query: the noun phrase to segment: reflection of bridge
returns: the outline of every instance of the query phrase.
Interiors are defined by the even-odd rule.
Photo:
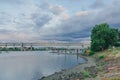
[[[28,47],[32,50],[33,47],[47,47],[45,48],[50,47],[52,47],[57,48],[55,47],[63,48],[63,47],[65,48],[70,47],[76,48],[80,47],[78,48],[82,47],[80,48],[85,48],[89,47],[89,44],[84,44],[86,43],[82,44],[84,43],[69,43],[65,42],[67,43],[63,42],[59,43],[61,42],[33,42],[29,43],[31,42],[19,43],[15,42],[17,43],[11,42],[8,43],[0,43],[0,47],[4,48],[3,47],[5,48],[12,47],[12,48],[17,47],[21,48],[22,51],[26,49],[24,48],[28,48]]]

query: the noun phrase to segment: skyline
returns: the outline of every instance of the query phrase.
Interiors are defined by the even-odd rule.
[[[119,28],[120,22],[120,10],[119,12],[120,5],[120,1],[118,0],[71,0],[0,0],[0,41],[35,41],[44,40],[49,41],[53,40],[58,41],[68,41],[73,42],[90,41],[90,32],[94,25],[95,26],[97,24],[106,23],[110,24],[110,26],[115,28]]]

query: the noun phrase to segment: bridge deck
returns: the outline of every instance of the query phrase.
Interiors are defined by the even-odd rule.
[[[89,46],[89,44],[75,43],[0,43],[0,46],[32,46],[30,45],[35,46]]]

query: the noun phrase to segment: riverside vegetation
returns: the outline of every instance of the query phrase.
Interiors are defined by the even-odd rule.
[[[86,57],[89,61],[88,61],[85,63],[77,66],[69,70],[64,70],[60,72],[56,72],[56,73],[47,77],[43,77],[43,78],[39,80],[120,80],[120,47],[113,48],[111,46],[110,48],[103,51],[93,53],[95,54],[93,55],[92,56],[89,49],[85,51],[84,55],[83,53],[82,55]]]
[[[48,77],[44,77],[41,79],[39,80],[120,80],[120,30],[118,29],[108,27],[110,26],[106,23],[102,23],[104,24],[95,25],[95,26],[92,31],[91,36],[91,45],[90,49],[85,50],[83,54],[81,55],[88,59],[88,61],[86,63],[79,65],[76,67],[70,70],[67,70],[56,73]]]

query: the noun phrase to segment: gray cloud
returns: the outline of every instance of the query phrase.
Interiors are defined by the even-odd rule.
[[[105,4],[103,0],[95,0],[95,1],[90,7],[94,9],[95,8],[96,9],[97,8],[101,8],[105,6]]]
[[[102,10],[101,10],[98,12],[96,17],[95,18],[97,19],[94,19],[94,22],[106,22],[110,24],[118,24],[120,19],[120,13],[119,9],[120,5],[117,3],[113,3],[115,4],[112,4],[108,6]],[[117,1],[118,0],[116,0],[116,1]]]
[[[120,11],[118,10],[119,8],[117,7],[120,7],[119,4],[117,6],[114,2],[114,4],[111,5],[113,6],[106,6],[105,8],[98,10],[100,9],[93,11],[95,10],[91,11],[87,11],[85,12],[83,11],[79,12],[79,14],[75,15],[72,16],[67,19],[63,20],[65,19],[61,19],[59,20],[60,24],[56,25],[54,26],[56,27],[49,27],[50,25],[49,23],[47,28],[42,27],[45,29],[42,29],[43,35],[44,33],[47,35],[41,36],[43,37],[39,39],[54,40],[63,40],[70,41],[85,40],[83,39],[87,40],[91,40],[89,39],[85,39],[90,37],[91,30],[94,25],[106,22],[110,24],[110,25],[115,24],[119,24],[120,18]],[[60,16],[60,14],[56,14],[59,16]],[[58,10],[57,12],[59,12]],[[63,17],[62,15],[61,17]],[[54,19],[56,19],[55,17]]]
[[[53,7],[49,10],[55,15],[58,15],[65,11],[65,10],[66,9],[61,6],[58,5]]]
[[[0,4],[1,3],[14,4],[14,5],[17,4],[22,4],[27,2],[27,0],[0,0]]]
[[[0,29],[0,34],[7,34],[7,35],[11,33],[12,32],[14,32],[6,29]]]
[[[32,19],[34,22],[36,27],[38,27],[38,28],[43,26],[49,22],[49,21],[53,18],[46,14],[32,14]]]
[[[106,22],[106,23],[110,24],[110,26],[115,28],[119,28],[119,26],[117,25],[118,26],[114,26],[115,24],[120,24],[120,13],[119,9],[120,5],[118,3],[114,4],[116,3],[112,4],[112,6],[108,6],[102,9],[94,11],[90,11],[85,15],[75,15],[66,20],[62,20],[61,22],[62,22],[57,29],[59,29],[60,33],[57,34],[60,34],[56,36],[58,37],[54,36],[56,37],[52,37],[53,39],[62,40],[72,40],[70,41],[74,40],[81,38],[81,40],[87,37],[90,37],[91,30],[94,25]]]
[[[1,29],[0,32],[2,34],[3,32],[3,34],[3,39],[8,39],[9,37],[7,38],[8,34],[10,36],[16,36],[13,38],[18,39],[23,39],[32,40],[30,39],[39,40],[49,40],[68,41],[75,41],[90,40],[90,36],[91,30],[92,29],[94,25],[106,22],[110,24],[110,25],[114,27],[119,28],[120,20],[120,13],[119,9],[120,5],[119,0],[115,0],[110,6],[110,4],[104,7],[99,8],[101,6],[103,2],[102,2],[98,4],[99,1],[98,0],[94,3],[94,7],[98,8],[97,10],[92,8],[94,10],[88,11],[80,11],[75,14],[71,16],[69,16],[69,15],[64,7],[59,5],[54,5],[47,3],[44,5],[38,6],[34,4],[35,9],[38,8],[38,9],[29,14],[21,14],[22,16],[19,15],[14,21],[15,26],[15,30],[5,30]],[[11,24],[11,17],[10,17],[6,15],[5,14],[3,18],[3,13],[0,13],[1,17],[0,15],[0,24],[6,25],[5,24],[10,22]]]
[[[0,25],[4,25],[8,24],[12,22],[12,18],[11,15],[8,14],[4,12],[0,12]]]
[[[43,2],[45,3],[42,3],[39,7],[43,10],[47,12],[50,12],[54,15],[59,15],[64,12],[66,12],[66,10],[63,6],[59,5],[53,5],[47,2]]]
[[[39,7],[45,10],[49,10],[52,6],[51,4],[47,2],[43,2]]]
[[[31,40],[32,36],[33,38],[33,33],[32,35],[31,31],[27,30],[17,31],[19,30],[14,30],[4,29],[0,29],[0,41],[3,41],[1,40],[6,41],[25,41],[27,38],[27,40]]]

